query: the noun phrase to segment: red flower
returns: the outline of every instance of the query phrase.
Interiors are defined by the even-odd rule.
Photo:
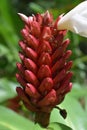
[[[71,54],[71,50],[66,50],[67,47],[69,43],[69,39],[64,40],[64,36],[66,35],[66,30],[61,30],[60,32],[57,28],[58,21],[60,20],[60,16],[54,23],[54,21],[51,14],[50,15],[48,11],[44,14],[38,14],[35,16],[27,17],[23,14],[19,14],[22,19],[25,23],[24,27],[21,31],[22,37],[23,35],[23,40],[19,41],[19,44],[22,50],[19,54],[21,61],[21,63],[17,63],[17,68],[18,66],[19,73],[15,74],[18,81],[21,85],[23,87],[17,87],[17,92],[19,96],[22,100],[25,106],[31,111],[36,112],[36,122],[38,122],[44,126],[48,124],[46,120],[44,124],[42,120],[41,120],[43,113],[45,118],[49,117],[51,111],[54,107],[62,102],[66,94],[70,91],[72,87],[72,82],[71,84],[70,80],[72,76],[72,72],[69,71],[72,65],[72,61],[68,60]]]

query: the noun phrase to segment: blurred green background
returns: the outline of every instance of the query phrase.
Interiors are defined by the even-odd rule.
[[[66,13],[78,4],[84,0],[74,0],[76,1],[70,0],[21,0],[1,0],[0,3],[0,105],[2,108],[0,112],[4,113],[3,112],[8,100],[9,99],[16,96],[16,94],[15,87],[19,85],[16,80],[15,75],[17,71],[16,64],[19,60],[18,54],[19,48],[18,43],[19,39],[21,39],[20,31],[23,27],[23,22],[22,22],[17,14],[18,12],[26,14],[28,16],[34,14],[38,13],[36,12],[42,13],[48,10],[53,14],[55,20],[61,13]],[[72,80],[73,84],[73,88],[71,93],[69,95],[64,102],[66,102],[62,105],[69,110],[70,109],[74,109],[71,112],[70,118],[72,123],[69,125],[73,124],[72,127],[76,130],[87,130],[86,120],[87,112],[87,39],[77,35],[70,32],[69,31],[66,37],[70,37],[71,43],[69,46],[69,50],[70,48],[73,52],[71,58],[73,61],[73,65],[72,70],[74,74]],[[77,124],[77,125],[83,121],[83,125],[85,121],[85,125],[79,126],[77,127],[73,121],[76,118]],[[76,117],[72,118],[73,113],[75,116],[77,111],[78,112],[77,117]],[[53,114],[52,120],[56,119],[55,114]],[[74,104],[73,100],[74,100],[80,105]],[[68,107],[69,102],[72,102],[70,107]],[[66,101],[71,98],[73,99],[70,101]],[[63,121],[60,121],[61,120],[60,118],[59,122],[63,123]],[[84,114],[80,115],[82,111]],[[0,120],[2,120],[1,118],[0,116]],[[69,122],[65,124],[69,124]],[[0,130],[4,130],[2,129],[0,129]],[[6,130],[8,129],[3,129]]]

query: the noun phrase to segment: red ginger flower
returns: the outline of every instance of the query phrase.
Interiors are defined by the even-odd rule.
[[[58,30],[57,27],[58,21],[60,20],[61,16],[54,22],[51,13],[50,15],[48,11],[46,13],[42,14],[38,14],[35,16],[27,17],[23,14],[19,14],[21,18],[25,23],[25,27],[21,30],[21,33],[23,37],[23,40],[19,41],[19,44],[22,50],[19,54],[22,63],[17,63],[17,67],[19,71],[20,72],[16,74],[16,77],[18,81],[21,85],[23,87],[17,87],[17,92],[19,96],[22,100],[27,109],[36,113],[36,122],[40,123],[43,126],[47,126],[49,122],[49,117],[51,112],[54,107],[62,102],[66,94],[70,91],[72,87],[72,82],[71,84],[70,80],[72,76],[72,72],[69,71],[72,65],[72,61],[68,61],[69,58],[71,54],[71,50],[66,50],[67,47],[69,43],[69,39],[63,40],[65,35],[66,35],[66,30]],[[43,120],[42,118],[43,115]]]

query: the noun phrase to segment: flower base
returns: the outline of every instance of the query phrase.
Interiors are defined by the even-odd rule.
[[[50,118],[50,114],[52,113],[41,112],[37,112],[35,115],[35,123],[39,123],[42,127],[47,127],[49,123]]]

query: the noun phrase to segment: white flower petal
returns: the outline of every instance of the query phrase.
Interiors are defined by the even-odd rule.
[[[82,36],[87,37],[87,18],[85,18],[82,16],[78,14],[76,14],[71,18],[71,22],[73,26],[73,27],[71,31],[72,31]]]
[[[61,18],[59,22],[58,23],[58,29],[61,30],[66,29],[78,34],[82,36],[87,37],[87,1],[86,1],[84,2],[83,2],[77,6]]]

